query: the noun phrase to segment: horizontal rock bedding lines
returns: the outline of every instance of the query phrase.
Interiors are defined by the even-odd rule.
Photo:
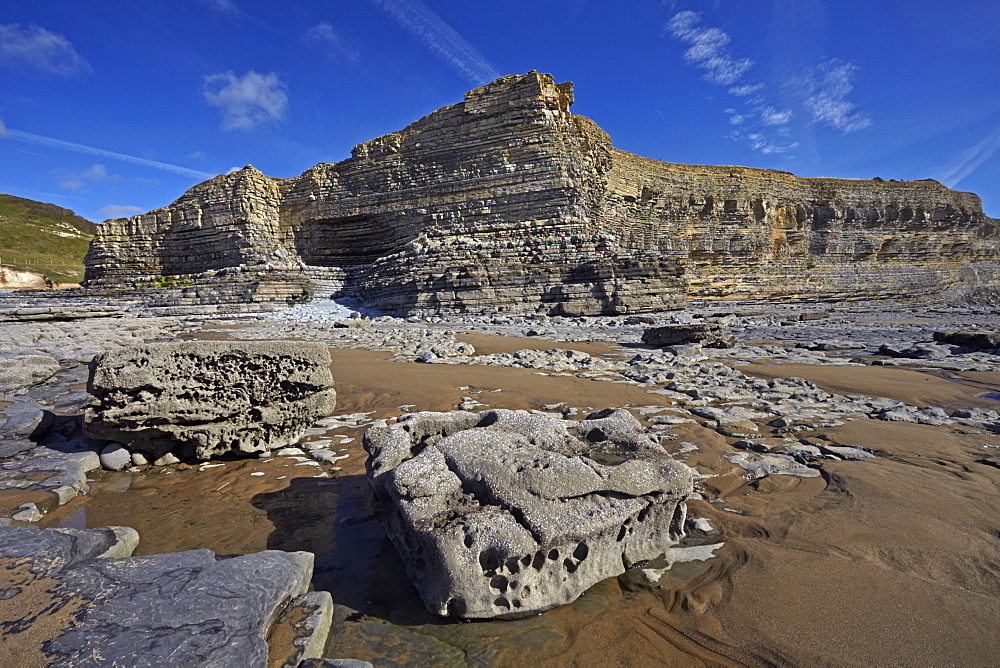
[[[229,341],[186,341],[124,347],[98,355],[91,363],[88,389],[101,403],[86,410],[84,430],[92,438],[123,442],[153,461],[168,453],[205,460],[230,452],[249,454],[276,449],[296,443],[316,420],[332,414],[336,399],[327,347],[321,343],[290,341],[233,342]]]
[[[291,179],[270,179],[251,167],[199,184],[168,207],[102,224],[87,256],[86,283],[92,290],[152,281],[164,276],[190,276],[194,285],[166,292],[163,300],[204,300],[199,293],[233,301],[286,300],[310,283],[302,266],[331,267],[343,272],[344,289],[376,307],[398,314],[508,312],[589,315],[653,311],[680,306],[687,296],[816,299],[823,300],[926,296],[950,288],[1000,285],[999,224],[983,214],[978,196],[949,190],[935,181],[812,179],[770,170],[663,163],[615,149],[606,133],[585,117],[571,114],[572,86],[543,73],[504,77],[467,93],[463,102],[443,108],[401,130],[356,146],[348,160],[318,165]],[[207,287],[219,281],[233,286],[229,293]],[[272,285],[257,287],[270,272]]]

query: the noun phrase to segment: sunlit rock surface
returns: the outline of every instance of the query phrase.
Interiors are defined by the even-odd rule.
[[[375,307],[401,314],[507,311],[569,315],[621,314],[679,307],[688,296],[838,300],[933,295],[950,288],[998,286],[998,221],[985,217],[977,195],[953,191],[933,180],[915,181],[799,178],[787,172],[732,166],[685,165],[655,161],[614,148],[608,135],[589,119],[569,112],[574,100],[572,85],[534,71],[505,77],[466,93],[464,101],[434,112],[399,131],[357,145],[348,160],[317,165],[294,179],[272,179],[250,166],[196,185],[171,205],[143,214],[101,224],[86,259],[86,283],[92,290],[159,286],[159,304],[286,300],[306,290],[351,292]],[[183,277],[188,286],[161,277]]]
[[[460,618],[514,618],[569,603],[598,581],[621,574],[630,564],[659,555],[681,538],[693,474],[645,436],[638,422],[626,411],[614,408],[577,423],[502,409],[483,412],[419,413],[368,429],[364,442],[370,456],[366,464],[375,513],[403,558],[408,573],[430,612]]]
[[[87,409],[84,429],[90,437],[121,442],[155,460],[168,452],[204,460],[229,452],[254,453],[296,443],[316,419],[332,414],[336,398],[330,367],[330,354],[325,344],[297,341],[190,341],[129,346],[98,355],[92,363],[88,391],[100,400],[100,405]]]

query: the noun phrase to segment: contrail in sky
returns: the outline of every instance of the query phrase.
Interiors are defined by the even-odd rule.
[[[0,134],[0,138],[10,138],[46,146],[106,157],[174,173],[180,175],[202,179],[213,178],[216,174],[203,172],[179,166],[127,155],[66,141],[42,136],[22,131],[6,128],[6,132]]]
[[[420,0],[371,0],[374,4],[400,26],[409,32],[468,81],[478,86],[499,78],[500,74],[476,49]]]
[[[963,152],[955,163],[949,166],[946,173],[940,179],[943,184],[949,188],[953,188],[978,168],[982,164],[993,156],[1000,147],[1000,127],[979,143]]]

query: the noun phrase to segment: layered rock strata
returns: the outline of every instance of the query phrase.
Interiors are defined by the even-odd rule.
[[[500,409],[483,412],[419,413],[402,417],[398,423],[371,426],[363,441],[370,456],[366,464],[375,513],[400,554],[428,610],[440,615],[464,618],[516,618],[568,603],[598,581],[621,574],[632,563],[660,555],[683,536],[687,496],[691,493],[692,473],[642,433],[640,424],[626,411],[614,408],[577,423]]]
[[[229,452],[250,454],[294,444],[317,419],[332,414],[336,398],[330,367],[329,351],[324,344],[295,341],[242,342],[234,341],[192,341],[129,346],[97,355],[91,364],[88,391],[100,400],[100,405],[86,409],[84,431],[93,438],[121,442],[153,461],[168,453],[204,460]]]
[[[99,305],[79,306],[60,305],[58,306],[39,306],[6,308],[0,307],[0,322],[67,321],[94,318],[124,317],[125,313],[118,306],[103,306]]]
[[[170,206],[102,224],[87,256],[86,284],[92,288],[137,284],[171,276],[192,277],[196,288],[234,280],[215,272],[273,272],[297,291],[302,280],[325,280],[310,267],[327,268],[344,289],[376,307],[400,314],[499,311],[579,315],[631,313],[677,307],[687,296],[837,300],[929,295],[946,289],[1000,285],[999,222],[984,216],[978,196],[949,190],[937,182],[798,178],[775,170],[662,163],[619,150],[593,121],[571,113],[572,84],[555,82],[549,74],[509,75],[466,94],[463,102],[440,109],[404,129],[356,146],[348,160],[315,166],[294,179],[270,179],[251,167],[198,184]],[[249,301],[278,297],[242,286],[212,297]]]

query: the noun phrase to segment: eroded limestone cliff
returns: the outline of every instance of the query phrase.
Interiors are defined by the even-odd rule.
[[[398,313],[509,311],[560,314],[609,314],[678,307],[688,296],[839,299],[923,295],[966,284],[997,283],[1000,225],[983,214],[978,196],[949,190],[935,181],[899,182],[797,178],[785,172],[737,167],[690,166],[654,161],[613,148],[609,136],[587,118],[571,114],[572,86],[543,73],[504,77],[466,94],[464,102],[440,109],[404,129],[356,146],[348,160],[315,166],[294,179],[270,179],[251,167],[198,184],[168,207],[102,224],[86,258],[88,287],[140,284],[169,276],[192,281],[183,291],[189,299],[220,298],[219,284],[241,284],[235,298],[252,299],[298,292],[311,279],[334,281],[372,305]],[[264,293],[245,287],[268,284]]]

